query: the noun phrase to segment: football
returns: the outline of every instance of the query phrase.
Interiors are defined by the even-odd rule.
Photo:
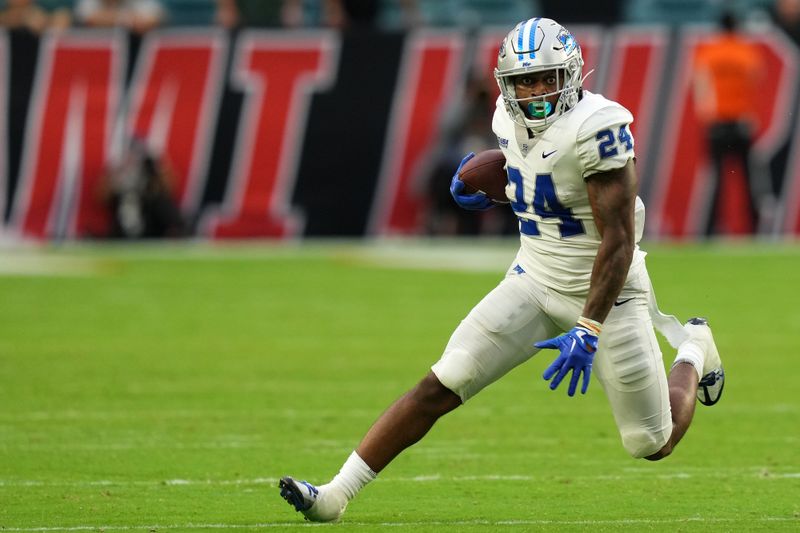
[[[505,169],[505,157],[500,149],[492,149],[478,153],[464,165],[459,172],[459,179],[465,183],[464,192],[470,194],[480,191],[484,192],[490,199],[500,203],[509,203],[505,191],[507,183],[507,175]]]

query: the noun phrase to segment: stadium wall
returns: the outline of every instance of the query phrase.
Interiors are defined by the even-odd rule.
[[[233,34],[210,28],[186,28],[151,32],[143,40],[119,31],[76,30],[38,37],[0,31],[0,114],[4,124],[0,142],[8,148],[0,153],[0,234],[40,240],[107,236],[111,219],[100,193],[107,168],[121,158],[132,137],[143,138],[174,166],[176,199],[197,235],[212,238],[291,238],[301,236],[405,235],[422,233],[429,202],[427,180],[435,152],[441,147],[443,120],[471,76],[490,79],[496,48],[506,29],[488,29],[476,35],[456,30],[423,30],[411,33],[245,31]],[[693,50],[707,33],[702,27],[574,27],[586,58],[587,88],[618,100],[633,112],[642,194],[648,208],[648,230],[652,238],[690,239],[702,235],[710,208],[708,166],[702,132],[697,124],[690,73]],[[752,104],[761,118],[754,148],[759,174],[759,196],[766,213],[759,231],[773,235],[800,235],[800,145],[798,103],[798,49],[779,32],[768,29],[752,36],[763,50],[767,75],[762,98]],[[738,223],[745,209],[744,184],[732,179],[726,182],[722,216],[732,233],[751,231]]]

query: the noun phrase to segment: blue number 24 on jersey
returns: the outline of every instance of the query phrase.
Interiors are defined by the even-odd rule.
[[[573,217],[572,211],[562,205],[557,196],[552,176],[549,172],[536,175],[532,207],[534,212],[542,218],[556,218],[561,219],[558,228],[562,238],[583,234],[585,230],[581,221]],[[511,203],[512,207],[516,213],[523,213],[528,212],[529,206],[525,201],[524,196],[523,177],[519,169],[509,166],[507,168],[509,181],[515,185],[515,196]],[[540,234],[537,223],[532,220],[520,218],[520,233],[531,236],[539,236]]]

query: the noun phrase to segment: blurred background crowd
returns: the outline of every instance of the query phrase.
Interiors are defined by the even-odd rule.
[[[769,17],[796,38],[800,24],[800,2],[793,0],[599,0],[577,4],[557,0],[3,0],[0,20],[5,27],[40,31],[48,27],[64,28],[71,25],[93,27],[122,26],[141,33],[162,25],[181,26],[218,24],[227,28],[242,27],[340,27],[367,22],[388,30],[405,29],[422,26],[450,26],[509,25],[539,12],[564,23],[618,24],[623,23],[661,23],[680,24],[717,21],[723,10],[734,10],[739,15],[751,20]]]
[[[748,185],[748,210],[742,216],[745,233],[756,233],[775,200],[750,155],[756,119],[749,104],[757,97],[764,75],[758,49],[749,44],[742,31],[761,25],[776,27],[796,43],[800,43],[800,0],[596,0],[577,4],[560,0],[0,0],[0,26],[15,34],[34,35],[73,28],[122,27],[136,39],[159,27],[219,27],[234,35],[244,28],[296,29],[307,28],[330,28],[346,32],[365,28],[381,32],[402,32],[422,28],[460,28],[468,30],[491,26],[510,28],[517,22],[540,14],[565,24],[618,25],[656,24],[676,27],[702,23],[714,28],[715,35],[698,54],[693,72],[698,90],[715,97],[699,99],[698,114],[715,179],[711,195],[719,197],[725,171],[733,158]],[[441,135],[424,180],[429,202],[424,231],[429,234],[515,234],[516,222],[510,209],[477,215],[456,209],[445,185],[464,153],[496,147],[490,126],[495,92],[485,79],[471,79],[441,126]],[[109,169],[102,195],[113,213],[112,237],[176,237],[192,234],[192,221],[184,220],[170,192],[170,164],[159,154],[147,153],[146,143],[134,139],[129,154]],[[726,230],[715,226],[719,203],[715,198],[705,231],[709,236]]]

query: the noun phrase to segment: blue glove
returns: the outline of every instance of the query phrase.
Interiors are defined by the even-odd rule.
[[[571,369],[572,375],[568,391],[570,397],[574,396],[581,373],[583,373],[583,381],[581,393],[585,394],[590,380],[593,358],[598,346],[598,335],[593,331],[578,324],[566,333],[551,339],[535,343],[534,347],[559,349],[560,353],[543,374],[545,381],[553,378],[550,384],[550,389],[555,390]]]
[[[476,210],[483,211],[494,207],[495,203],[482,192],[478,192],[471,194],[462,194],[465,183],[459,179],[459,173],[464,164],[474,157],[474,152],[471,152],[463,158],[454,175],[451,182],[450,189],[451,194],[455,201],[461,208],[469,210]]]

